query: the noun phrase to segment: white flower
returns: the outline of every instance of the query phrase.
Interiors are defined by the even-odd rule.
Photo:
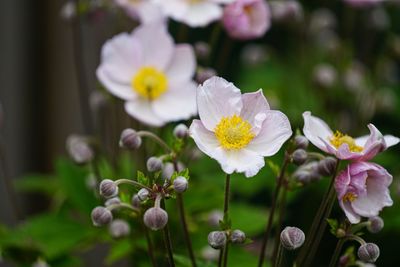
[[[206,26],[212,22],[218,20],[222,17],[223,12],[222,7],[219,5],[233,2],[233,0],[154,0],[155,3],[159,4],[165,14],[175,20],[186,24],[191,27],[202,27]]]
[[[159,6],[149,0],[114,0],[114,2],[124,10],[130,17],[134,19],[138,19],[142,24],[152,23],[160,21],[164,19],[164,16]]]
[[[263,94],[261,89],[256,92],[243,94],[234,85],[219,77],[212,77],[199,86],[197,94],[197,102],[200,120],[194,120],[190,127],[190,134],[199,148],[206,154],[219,162],[224,172],[230,174],[234,172],[245,173],[246,178],[256,175],[260,169],[264,166],[264,157],[273,155],[278,152],[282,145],[292,134],[291,126],[287,117],[281,111],[270,110],[268,103]]]
[[[168,33],[164,24],[147,24],[140,26],[130,34],[124,33],[118,35],[106,42],[102,49],[101,63],[97,70],[97,77],[109,92],[126,101],[125,108],[128,114],[142,122],[154,126],[161,126],[168,122],[187,119],[196,114],[196,84],[192,79],[195,72],[196,64],[193,49],[190,45],[184,44],[174,45],[173,39]]]

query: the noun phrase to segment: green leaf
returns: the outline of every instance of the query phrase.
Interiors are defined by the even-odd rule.
[[[327,221],[330,227],[330,232],[335,236],[337,235],[337,231],[339,226],[338,220],[336,219],[329,219],[328,217]]]
[[[123,239],[118,241],[114,243],[110,250],[110,251],[105,260],[108,265],[110,265],[117,261],[122,259],[132,253],[132,252],[134,248],[131,240],[127,239]]]
[[[142,184],[148,186],[149,184],[149,180],[147,176],[145,176],[145,174],[143,172],[139,171],[137,171],[137,181]]]
[[[34,193],[42,193],[51,196],[53,196],[55,192],[59,190],[59,185],[57,179],[54,177],[43,175],[30,175],[17,179],[15,182],[15,186],[17,190],[21,192]]]
[[[268,160],[267,159],[267,164],[272,171],[275,176],[278,176],[280,172],[280,166],[273,162],[274,161]]]

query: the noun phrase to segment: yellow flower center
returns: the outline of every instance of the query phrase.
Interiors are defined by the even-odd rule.
[[[342,200],[346,202],[346,201],[351,202],[352,202],[357,199],[358,196],[356,194],[350,192],[346,193],[343,197]]]
[[[142,67],[133,78],[131,84],[133,90],[135,91],[141,96],[149,100],[154,100],[161,96],[167,89],[167,79],[165,74],[152,67]]]
[[[347,144],[351,152],[361,152],[363,149],[363,147],[357,145],[352,137],[344,134],[338,131],[336,131],[334,135],[330,138],[330,143],[335,147],[338,149],[342,144]]]
[[[235,115],[229,117],[223,117],[220,121],[218,125],[214,128],[215,135],[222,147],[229,150],[234,149],[240,149],[248,145],[249,142],[253,139],[255,135],[251,131],[252,126],[248,121],[244,120],[239,116]]]

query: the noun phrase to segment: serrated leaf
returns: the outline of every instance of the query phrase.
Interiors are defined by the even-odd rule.
[[[143,172],[139,171],[137,171],[137,181],[142,184],[148,186],[149,184],[149,178],[146,176],[145,175]]]
[[[329,219],[329,218],[325,220],[328,222],[328,223],[330,227],[330,232],[334,235],[336,236],[339,225],[338,220],[334,219]]]

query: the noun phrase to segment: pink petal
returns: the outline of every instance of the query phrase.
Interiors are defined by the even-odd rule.
[[[240,114],[242,107],[241,91],[231,83],[227,82],[225,79],[218,77],[212,77],[199,86],[197,90],[197,103],[199,115],[202,122],[208,130],[213,131],[222,118]]]
[[[195,142],[197,146],[202,152],[215,159],[221,159],[221,152],[217,150],[220,145],[220,144],[216,137],[214,133],[206,129],[201,121],[194,119],[189,129],[190,136],[192,137]]]
[[[196,62],[194,52],[192,46],[186,44],[176,45],[176,47],[170,63],[166,69],[166,73],[168,77],[168,81],[170,85],[175,85],[181,83],[186,83],[191,80],[195,72]]]
[[[232,172],[244,173],[247,178],[251,177],[257,174],[261,168],[265,166],[264,158],[256,153],[247,149],[233,150],[223,150],[222,148],[218,149],[222,152],[221,158],[225,160],[220,161],[221,166],[225,173],[231,174]]]
[[[258,134],[261,129],[262,123],[265,119],[265,116],[261,116],[257,114],[265,114],[270,108],[268,103],[263,93],[262,88],[256,92],[252,93],[246,93],[242,95],[243,107],[240,116],[245,120],[249,122],[253,127],[253,133]]]
[[[400,139],[397,137],[390,135],[386,135],[384,136],[385,142],[387,147],[390,147],[396,145],[400,142]]]
[[[125,109],[128,114],[134,118],[146,124],[151,126],[160,127],[164,125],[165,121],[161,118],[157,116],[155,112],[154,112],[150,103],[150,102],[145,99],[139,98],[133,101],[131,101],[125,102]]]
[[[176,19],[185,23],[191,27],[202,27],[206,26],[212,22],[218,20],[222,17],[222,8],[217,4],[209,2],[203,2],[205,1],[193,4],[190,4],[185,14],[181,17]]]
[[[339,204],[340,206],[345,213],[346,216],[350,222],[350,223],[355,224],[359,223],[361,220],[361,216],[356,213],[353,208],[351,204],[351,202],[345,201],[347,202],[343,202],[341,199],[339,202]]]
[[[311,115],[311,112],[308,111],[303,113],[304,122],[304,126],[303,131],[304,134],[310,142],[320,149],[328,153],[330,153],[331,152],[327,149],[326,144],[331,142],[329,140],[331,136],[332,138],[333,133],[331,129],[329,127],[324,121],[317,117]],[[322,140],[325,140],[325,144]]]

